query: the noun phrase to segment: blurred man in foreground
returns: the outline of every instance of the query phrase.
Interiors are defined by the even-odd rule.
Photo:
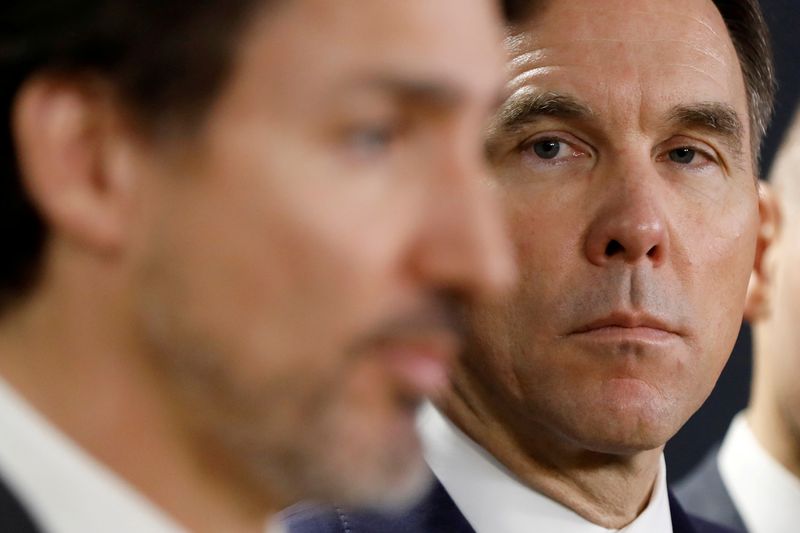
[[[770,178],[771,189],[765,188],[770,217],[764,236],[769,245],[761,260],[755,265],[748,294],[746,317],[754,327],[754,372],[751,398],[747,410],[735,418],[720,448],[713,451],[681,485],[677,493],[687,507],[700,515],[756,533],[790,533],[800,528],[800,329],[797,324],[800,317],[800,188],[800,115],[796,115],[788,134],[776,158]]]
[[[487,187],[482,132],[497,102],[503,74],[500,9],[493,0],[330,1],[326,0],[158,2],[29,1],[3,7],[0,58],[3,103],[2,206],[3,247],[0,330],[0,530],[61,532],[262,531],[272,512],[302,497],[361,505],[392,506],[415,496],[427,479],[414,429],[415,405],[446,383],[448,366],[461,344],[458,307],[469,300],[492,296],[514,280],[512,254]]]
[[[427,461],[440,483],[421,504],[402,517],[339,513],[289,516],[296,531],[320,531],[320,522],[332,531],[490,533],[624,531],[628,533],[719,531],[718,527],[686,515],[668,491],[662,451],[665,443],[699,407],[710,392],[732,348],[741,323],[749,275],[762,247],[760,203],[754,171],[760,142],[771,108],[773,82],[766,31],[756,1],[575,0],[538,2],[529,19],[509,30],[510,94],[489,132],[488,147],[521,265],[522,283],[504,304],[477,306],[473,314],[474,336],[456,369],[451,392],[420,417]]]

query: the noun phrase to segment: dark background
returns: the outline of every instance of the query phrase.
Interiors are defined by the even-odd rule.
[[[745,323],[731,357],[714,391],[705,404],[667,445],[666,452],[669,477],[671,483],[678,481],[701,459],[708,449],[723,438],[732,417],[746,405],[749,397],[749,383],[751,371],[751,340],[749,328]],[[760,0],[766,19],[771,30],[778,82],[776,113],[764,144],[761,175],[766,177],[783,135],[791,120],[800,96],[800,0]]]

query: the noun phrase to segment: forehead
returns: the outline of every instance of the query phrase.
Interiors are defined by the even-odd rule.
[[[697,102],[718,102],[728,104],[746,117],[746,99],[744,82],[737,56],[723,20],[712,2],[705,0],[679,0],[672,2],[653,0],[575,0],[568,2],[548,1],[520,33],[507,37],[507,47],[510,54],[510,87],[512,91],[537,86],[568,93],[586,101],[595,112],[609,116],[615,111],[631,120],[640,120],[649,112]]]
[[[238,65],[239,69],[264,86],[264,96],[290,96],[304,99],[307,106],[315,97],[320,98],[331,85],[346,85],[348,81],[377,73],[440,78],[469,91],[495,93],[502,77],[501,23],[495,3],[489,0],[475,0],[465,4],[458,0],[406,0],[399,2],[392,0],[336,0],[294,0],[285,2],[254,24],[243,40]]]

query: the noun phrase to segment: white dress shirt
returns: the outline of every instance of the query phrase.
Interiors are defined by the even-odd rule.
[[[487,452],[463,433],[433,407],[428,405],[421,411],[418,422],[428,464],[476,533],[529,533],[534,531],[568,533],[606,533],[611,532],[638,533],[672,533],[672,526],[663,456],[660,468],[648,506],[632,523],[619,530],[608,529],[592,523],[568,508],[524,485]]]
[[[185,530],[123,479],[91,456],[48,421],[20,396],[5,380],[0,379],[0,475],[3,481],[31,515],[38,526],[48,533],[176,533]],[[273,524],[266,530],[272,533],[280,533],[279,525]]]
[[[728,431],[718,454],[718,466],[722,480],[745,525],[751,533],[795,533],[800,527],[800,480],[770,455],[757,440],[743,414],[739,413],[734,419]]]

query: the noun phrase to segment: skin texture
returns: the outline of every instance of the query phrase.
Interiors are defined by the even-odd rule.
[[[232,73],[199,130],[189,135],[145,138],[103,81],[38,77],[25,85],[15,109],[15,130],[27,187],[52,228],[40,287],[0,323],[3,376],[65,432],[185,526],[195,531],[260,531],[269,513],[302,497],[371,505],[394,505],[416,495],[425,477],[413,423],[414,405],[446,384],[447,368],[462,343],[457,311],[464,302],[492,297],[510,285],[515,275],[512,256],[488,182],[482,135],[502,85],[502,54],[499,15],[493,2],[353,1],[297,0],[255,17],[239,46]]]
[[[521,267],[521,284],[504,305],[484,306],[474,312],[475,338],[454,377],[454,392],[439,404],[455,422],[527,484],[602,526],[618,528],[630,523],[646,505],[657,472],[661,448],[708,396],[728,356],[740,327],[748,277],[755,260],[760,217],[757,187],[752,171],[745,90],[736,54],[720,16],[710,1],[684,0],[677,3],[579,0],[572,2],[545,2],[530,22],[508,37],[510,96],[490,131],[489,149]]]
[[[747,412],[748,421],[758,440],[773,457],[796,476],[800,477],[800,389],[797,378],[800,373],[800,334],[797,325],[800,309],[797,296],[800,292],[800,274],[797,267],[800,257],[800,189],[796,171],[800,158],[800,122],[796,117],[776,159],[770,178],[771,187],[764,185],[766,197],[771,208],[771,222],[764,232],[769,245],[761,261],[754,267],[748,298],[746,317],[754,327],[754,372],[751,399]]]

